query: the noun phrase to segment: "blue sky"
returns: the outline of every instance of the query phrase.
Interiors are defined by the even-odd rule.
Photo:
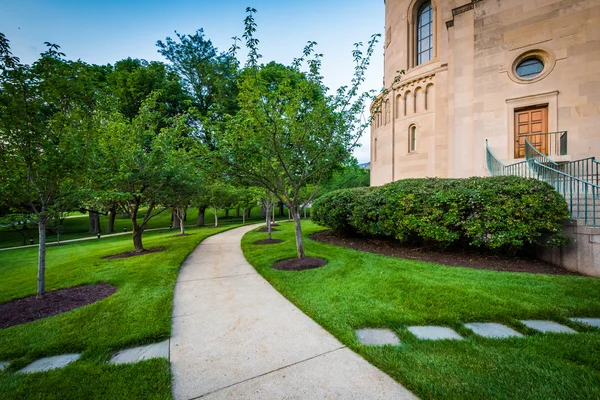
[[[217,1],[199,0],[193,1],[117,0],[0,0],[0,31],[8,37],[14,54],[26,63],[33,62],[44,49],[44,41],[59,44],[68,58],[99,64],[113,63],[127,57],[165,61],[156,51],[155,42],[174,35],[175,30],[181,33],[191,33],[202,27],[206,34],[220,50],[227,50],[232,44],[232,36],[242,36],[246,6],[257,8],[258,37],[264,62],[273,60],[289,64],[294,57],[298,57],[307,41],[312,40],[318,43],[318,51],[324,54],[322,71],[327,85],[333,89],[349,83],[353,73],[352,52],[354,42],[367,43],[372,33],[384,33],[384,0],[323,0],[285,1],[259,0],[249,1],[227,0]],[[380,41],[368,73],[365,89],[381,89],[383,73],[383,48]],[[369,160],[368,131],[361,141],[364,145],[354,153],[361,163]]]

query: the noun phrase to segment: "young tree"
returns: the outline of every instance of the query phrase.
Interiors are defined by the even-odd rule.
[[[299,191],[309,183],[319,183],[331,168],[348,158],[368,124],[361,124],[359,116],[364,108],[366,100],[372,97],[367,93],[360,94],[359,90],[378,36],[372,37],[364,57],[359,44],[353,53],[357,68],[351,86],[340,88],[333,96],[328,94],[320,76],[321,54],[313,54],[316,43],[310,42],[304,50],[303,57],[295,60],[290,67],[272,62],[266,65],[258,65],[258,41],[253,35],[256,29],[253,14],[255,10],[249,8],[244,37],[250,55],[240,78],[237,115],[228,118],[226,128],[218,137],[217,144],[221,160],[232,167],[231,171],[268,190],[282,200],[290,211],[294,220],[298,258],[305,258],[300,217],[301,198]],[[304,72],[300,69],[306,60],[308,71]]]
[[[261,202],[261,196],[262,190],[256,187],[248,187],[237,189],[236,195],[237,201],[235,205],[242,209],[242,221],[244,225],[251,209]]]
[[[214,226],[217,227],[218,225],[218,215],[224,208],[231,207],[235,200],[235,194],[233,188],[229,184],[221,182],[216,182],[208,187],[207,191],[209,198],[209,207],[214,214],[215,222]]]
[[[130,121],[117,112],[106,112],[98,117],[105,124],[98,138],[95,169],[98,180],[95,185],[97,189],[107,201],[117,203],[120,209],[131,219],[134,248],[136,252],[144,252],[142,236],[150,220],[164,211],[170,205],[176,191],[178,190],[183,169],[187,170],[187,153],[181,150],[186,148],[187,133],[189,129],[186,114],[166,121],[157,104],[159,93],[153,92],[142,104],[137,115]],[[162,123],[165,127],[159,128]]]
[[[0,150],[10,168],[1,170],[2,196],[10,196],[11,201],[27,205],[36,216],[39,233],[38,272],[37,296],[41,296],[45,292],[46,236],[47,224],[52,215],[58,211],[65,199],[72,199],[79,194],[84,168],[90,149],[94,132],[93,115],[97,94],[97,77],[93,68],[80,61],[74,62],[64,60],[58,45],[46,43],[48,48],[33,65],[22,65],[12,56],[5,35],[0,36]]]

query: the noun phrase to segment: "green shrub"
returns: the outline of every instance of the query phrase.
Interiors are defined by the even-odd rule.
[[[338,191],[331,197],[315,203],[316,222],[336,230],[353,230],[363,234],[393,237],[404,242],[419,242],[439,248],[452,246],[515,250],[534,243],[555,246],[568,242],[562,230],[562,222],[569,217],[568,208],[563,198],[549,185],[538,180],[513,177],[495,177],[487,178],[475,177],[467,179],[410,179],[394,182],[368,191],[356,192]]]
[[[357,199],[372,189],[369,187],[360,187],[362,188],[343,189],[332,191],[321,196],[313,202],[311,210],[311,219],[315,222],[321,225],[326,226],[335,231],[354,231],[354,227],[349,223],[349,219],[352,214],[352,210]]]

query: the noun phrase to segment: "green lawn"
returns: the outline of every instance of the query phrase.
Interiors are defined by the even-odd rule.
[[[310,222],[303,224],[308,256],[324,257],[329,263],[324,268],[299,272],[278,271],[269,268],[276,260],[295,257],[293,225],[283,223],[273,237],[286,240],[282,244],[263,246],[252,245],[254,241],[266,237],[265,233],[250,232],[242,239],[245,256],[271,284],[312,318],[348,346],[424,399],[585,399],[600,398],[600,330],[570,322],[566,317],[600,317],[600,279],[574,276],[556,276],[498,272],[449,267],[428,263],[391,258],[314,242],[307,238],[308,234],[324,229]],[[525,334],[525,338],[497,340],[486,339],[473,334],[461,325],[469,322],[501,322]],[[397,333],[403,344],[397,347],[390,346],[378,347],[360,345],[354,335],[354,328],[390,328]],[[465,337],[465,341],[419,341],[407,331],[409,325],[434,325],[450,326]],[[583,333],[574,335],[538,333],[525,327],[518,319],[550,319],[570,326]]]
[[[188,230],[189,236],[175,237],[176,232],[162,231],[145,233],[145,248],[167,247],[166,251],[124,259],[102,260],[104,256],[131,250],[133,246],[129,235],[48,247],[47,259],[47,291],[78,285],[106,282],[119,288],[115,294],[97,303],[56,316],[0,330],[0,361],[12,361],[10,371],[0,372],[0,398],[5,399],[171,399],[171,379],[168,360],[151,360],[124,366],[112,366],[105,363],[115,351],[142,344],[158,342],[170,337],[173,290],[179,268],[187,256],[204,238],[237,225],[231,225],[218,228],[196,228]],[[37,248],[0,251],[0,303],[35,294]],[[29,375],[14,372],[37,358],[73,352],[82,352],[82,358],[64,369]]]
[[[75,212],[65,219],[60,241],[85,237],[92,237],[96,235],[88,233],[89,227],[89,218],[87,214],[83,214]],[[0,248],[20,246],[23,244],[23,237],[20,233],[8,228],[0,228]],[[148,229],[157,228],[167,228],[171,223],[171,210],[167,210],[150,220],[148,225]],[[131,219],[118,215],[115,221],[114,233],[124,232],[124,228],[131,232]],[[198,217],[198,208],[190,208],[188,212],[186,225],[195,225]],[[26,244],[29,244],[29,238],[33,238],[36,244],[38,241],[38,235],[37,226],[33,226],[29,231],[23,233],[26,238]],[[214,224],[214,215],[208,209],[205,214],[205,224],[208,225]],[[102,232],[106,232],[108,221],[108,216],[101,216],[100,220]],[[49,231],[47,237],[47,242],[56,242],[56,235],[53,231]],[[260,208],[253,208],[251,215],[252,220],[258,218],[260,214]],[[242,217],[235,217],[235,210],[230,211],[233,222],[242,222]],[[224,219],[225,212],[221,211],[219,218],[219,222],[229,222],[229,219]]]

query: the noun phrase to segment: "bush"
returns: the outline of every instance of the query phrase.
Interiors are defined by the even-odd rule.
[[[355,230],[349,222],[349,219],[352,214],[352,209],[357,199],[368,192],[373,188],[367,187],[360,187],[362,188],[342,189],[329,192],[321,196],[314,201],[311,210],[311,219],[315,222],[321,225],[326,226],[333,230],[350,232]]]
[[[319,215],[315,222],[337,230],[351,230],[364,234],[393,237],[404,242],[418,242],[440,248],[452,246],[516,250],[533,243],[555,246],[568,242],[562,230],[562,222],[569,217],[568,208],[563,198],[549,185],[541,181],[508,176],[504,177],[457,179],[409,179],[395,182],[367,191],[355,191],[351,193],[345,190],[334,192],[332,197],[315,203],[314,215]]]

